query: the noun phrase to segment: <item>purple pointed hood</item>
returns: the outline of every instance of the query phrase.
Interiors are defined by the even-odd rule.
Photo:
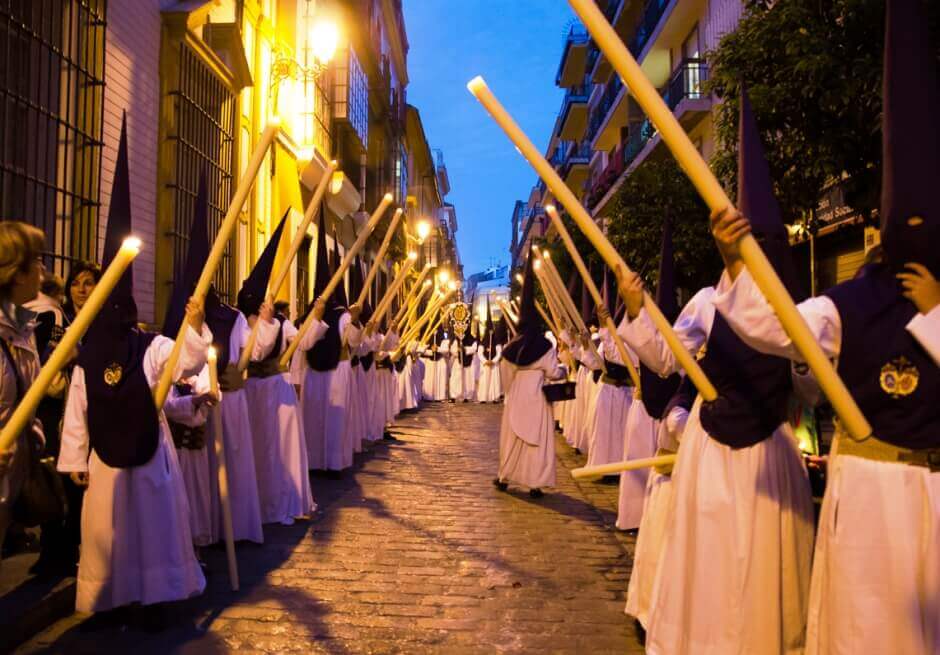
[[[737,209],[750,219],[753,233],[782,281],[795,301],[803,300],[806,296],[799,283],[792,257],[789,239],[779,204],[774,194],[771,176],[756,122],[746,90],[742,87],[739,105],[738,161],[738,192]]]
[[[927,3],[922,0],[887,0],[883,85],[883,169],[881,203],[881,236],[886,258],[892,269],[901,270],[907,262],[920,262],[940,278],[940,195],[936,192],[940,178],[940,129],[937,122],[940,115],[940,81],[935,54],[929,41]]]

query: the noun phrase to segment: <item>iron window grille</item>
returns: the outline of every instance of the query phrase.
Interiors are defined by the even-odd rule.
[[[235,170],[235,130],[238,105],[236,95],[184,41],[180,44],[178,88],[168,94],[174,98],[176,132],[167,138],[175,143],[174,174],[166,186],[174,191],[172,229],[167,233],[172,242],[173,264],[172,285],[178,283],[183,274],[200,175],[205,172],[207,178],[209,239],[214,241],[231,200]],[[237,292],[235,271],[234,246],[230,238],[213,283],[221,299],[234,304]]]
[[[0,0],[0,181],[0,220],[21,220],[34,225],[45,232],[47,251],[43,259],[48,269],[64,277],[72,262],[83,259],[96,260],[98,235],[107,0]]]

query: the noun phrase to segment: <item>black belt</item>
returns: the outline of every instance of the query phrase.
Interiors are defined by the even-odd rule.
[[[273,359],[268,361],[258,362],[250,362],[247,369],[249,378],[268,378],[281,373],[280,366],[277,359]]]

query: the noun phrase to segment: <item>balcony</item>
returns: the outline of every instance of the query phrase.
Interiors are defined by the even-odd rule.
[[[644,149],[649,141],[656,133],[655,126],[647,119],[640,122],[631,124],[628,138],[623,147],[623,163],[624,169],[628,169]]]
[[[606,86],[599,101],[590,114],[587,137],[588,141],[594,141],[610,110],[620,94],[623,88],[623,84],[619,76],[614,76]]]
[[[636,31],[628,46],[630,51],[634,58],[639,59],[645,47],[655,32],[656,28],[666,9],[670,3],[670,0],[648,0],[642,12],[637,25]]]
[[[593,151],[589,142],[585,141],[580,143],[569,142],[555,151],[561,160],[557,170],[566,183],[576,194],[580,193],[589,173],[589,163]]]
[[[616,147],[609,155],[608,164],[592,183],[585,199],[585,205],[591,207],[603,198],[609,189],[617,182],[624,170],[623,144]]]
[[[710,103],[709,97],[705,93],[703,87],[708,78],[708,68],[704,59],[684,59],[673,73],[669,81],[661,93],[667,105],[679,117],[687,111],[679,108],[685,101],[693,101],[687,104],[689,110],[708,111]],[[702,105],[701,107],[695,106],[695,103]]]
[[[585,28],[578,23],[571,27],[565,38],[565,44],[556,78],[556,85],[563,88],[576,86],[582,83],[584,77],[590,38]]]
[[[579,141],[584,135],[587,125],[587,116],[588,112],[587,105],[591,89],[590,85],[583,84],[568,88],[563,102],[559,133],[560,139],[571,141]]]

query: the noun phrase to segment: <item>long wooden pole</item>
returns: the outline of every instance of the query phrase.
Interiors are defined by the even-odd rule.
[[[317,215],[323,198],[332,180],[332,176],[338,164],[336,160],[330,160],[316,188],[313,196],[305,211],[304,216],[295,233],[286,256],[280,268],[277,272],[267,294],[267,300],[272,303],[288,276],[294,259],[306,236],[307,230],[313,219]],[[240,356],[238,364],[238,370],[243,371],[247,368],[257,337],[261,321],[255,321],[246,344]]]
[[[566,247],[582,278],[583,283],[588,290],[595,304],[600,323],[607,329],[624,364],[627,368],[636,388],[641,393],[639,374],[633,364],[615,324],[604,303],[603,299],[570,236],[560,219],[554,207],[548,206],[545,211],[552,219]]]
[[[677,457],[676,453],[646,458],[593,466],[582,467],[573,469],[571,474],[574,479],[596,479],[617,473],[674,464]]]
[[[356,256],[364,246],[369,236],[381,218],[384,212],[393,200],[392,194],[386,194],[370,217],[365,227],[351,247],[347,250],[339,267],[335,272],[324,289],[320,297],[325,299],[330,297],[335,289],[342,280],[346,271]],[[281,368],[287,366],[305,334],[317,318],[312,310],[299,329],[297,334],[285,350],[279,361]],[[318,247],[325,247],[325,244],[318,244]]]
[[[491,92],[482,78],[478,76],[468,84],[468,88],[486,109],[544,181],[556,199],[561,202],[611,268],[625,271],[629,269],[616,250],[558,174],[520,128]],[[649,295],[645,294],[644,305],[654,323],[681,366],[685,369],[705,400],[717,399],[717,392],[689,352],[682,345],[670,324]],[[562,224],[556,213],[552,220],[556,227]]]
[[[734,205],[683,128],[593,0],[568,0],[574,10],[578,14],[599,47],[656,128],[678,162],[711,210],[717,212],[733,209]],[[872,428],[807,325],[773,267],[752,235],[746,235],[740,242],[741,257],[761,291],[778,317],[783,327],[806,362],[850,435],[859,441],[872,435]],[[648,309],[651,301],[644,304]]]
[[[583,339],[587,342],[589,350],[601,363],[602,369],[606,370],[603,359],[600,355],[595,344],[590,338],[590,333],[573,301],[564,285],[551,257],[547,253],[541,252],[542,260],[546,265],[546,273],[549,279],[553,281],[557,293],[561,298],[573,322]]]
[[[377,308],[369,322],[371,327],[370,331],[381,322],[382,318],[389,308],[395,295],[404,283],[417,258],[416,253],[411,252],[390,286],[386,291]]]
[[[362,305],[365,301],[372,283],[380,267],[383,265],[385,256],[400,220],[403,214],[403,210],[399,207],[394,213],[391,224],[387,230],[373,263],[368,272],[359,295],[356,301],[357,304]]]
[[[211,250],[196,286],[193,296],[197,301],[202,302],[207,294],[216,271],[221,261],[226,246],[232,234],[251,187],[270,147],[280,129],[279,121],[273,121],[263,131],[260,139],[253,152],[223,220]],[[184,317],[173,347],[154,392],[155,404],[158,410],[162,409],[173,381],[173,376],[181,351],[189,321]]]
[[[431,285],[424,285],[424,282],[432,267],[430,263],[426,263],[423,269],[411,287],[395,317],[394,323],[400,332],[404,318],[407,315],[411,312],[413,303],[419,303]],[[414,300],[417,294],[418,300]]]
[[[239,580],[236,555],[227,470],[227,464],[224,444],[222,415],[217,370],[217,355],[214,347],[210,347],[208,355],[208,368],[210,383],[210,391],[217,401],[211,409],[211,416],[214,438],[214,451],[218,466],[218,480],[220,500],[222,511],[224,536],[230,584],[233,591],[239,591]]]
[[[84,335],[128,267],[140,252],[141,243],[139,239],[129,238],[124,241],[121,247],[56,347],[21,400],[15,407],[12,414],[0,433],[0,453],[4,453],[27,426],[56,375],[64,368],[71,358],[78,343]]]
[[[404,334],[405,329],[412,321],[422,301],[432,289],[433,285],[430,281],[426,281],[422,285],[421,293],[412,301],[412,305],[408,310],[407,314],[398,323],[398,328],[397,330],[399,334]]]

